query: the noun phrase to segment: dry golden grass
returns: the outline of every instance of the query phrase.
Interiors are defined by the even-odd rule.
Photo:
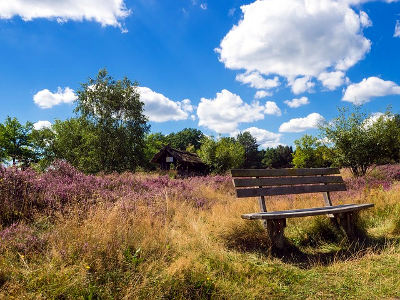
[[[400,185],[395,185],[390,191],[378,189],[363,192],[357,199],[344,198],[334,194],[334,203],[372,202],[376,207],[362,213],[361,219],[371,238],[363,244],[349,244],[333,231],[323,217],[288,220],[286,235],[293,246],[283,255],[274,255],[268,252],[269,244],[263,228],[259,222],[241,220],[240,214],[258,211],[257,199],[236,199],[226,191],[216,191],[206,186],[198,191],[202,198],[212,199],[213,204],[205,209],[197,208],[177,196],[172,198],[167,193],[156,202],[165,207],[165,213],[156,216],[144,203],[137,203],[134,209],[126,209],[124,199],[113,204],[105,203],[98,204],[83,216],[77,208],[51,222],[42,216],[30,225],[44,243],[32,250],[19,250],[10,244],[0,245],[0,298],[29,299],[67,298],[102,299],[185,299],[189,298],[244,299],[289,298],[357,298],[368,299],[400,297],[400,276],[398,272],[400,265],[399,233],[400,229]],[[323,205],[322,195],[300,195],[268,199],[268,209],[280,210]]]

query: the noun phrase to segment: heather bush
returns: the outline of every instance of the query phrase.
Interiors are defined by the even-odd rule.
[[[19,224],[15,223],[10,226],[0,231],[0,253],[6,250],[13,251],[18,253],[27,254],[33,251],[39,251],[43,248],[45,244],[45,240],[39,236],[37,231],[28,226],[24,224]]]
[[[376,168],[372,170],[370,176],[372,176],[380,178],[394,181],[395,180],[400,180],[400,165],[398,164],[385,164],[387,165],[382,165],[376,166]]]
[[[206,188],[232,190],[229,177],[221,176],[196,177],[188,179],[172,179],[166,175],[164,176],[127,173],[101,174],[97,176],[84,174],[64,161],[56,161],[45,173],[38,173],[31,169],[22,170],[15,168],[0,168],[0,205],[2,209],[0,213],[0,224],[9,225],[19,220],[24,219],[28,220],[33,218],[34,214],[41,213],[52,214],[56,212],[62,212],[67,208],[75,205],[80,207],[82,211],[87,211],[94,203],[112,203],[117,200],[124,200],[126,207],[134,207],[139,200],[146,203],[156,214],[162,213],[165,209],[160,201],[167,198],[185,201],[199,208],[208,208],[212,200],[203,198],[200,190]]]
[[[33,171],[29,169],[27,170],[19,170],[15,168],[4,168],[0,166],[0,224],[9,225],[20,219],[30,217],[34,209],[43,206],[42,199],[40,195],[41,190],[37,183],[38,179],[38,175]]]
[[[360,177],[352,177],[345,180],[347,188],[351,194],[359,194],[371,189],[377,188],[381,188],[386,191],[390,189],[394,182],[400,180],[400,165],[379,165],[381,166],[376,166],[369,172],[364,176]]]

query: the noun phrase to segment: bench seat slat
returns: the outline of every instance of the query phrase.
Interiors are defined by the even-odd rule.
[[[341,205],[326,207],[320,207],[304,209],[300,209],[283,211],[262,212],[258,213],[244,214],[241,217],[244,219],[252,220],[259,219],[277,219],[290,218],[311,216],[331,214],[337,214],[354,211],[358,211],[364,209],[369,208],[374,206],[374,204],[347,204],[345,205]]]
[[[343,183],[343,180],[341,176],[302,176],[300,177],[281,177],[259,178],[237,178],[233,179],[234,185],[236,187],[254,187],[264,186],[287,185],[309,184],[318,183]]]
[[[252,197],[263,196],[286,195],[291,194],[314,193],[321,192],[342,191],[346,191],[346,186],[343,184],[331,184],[323,185],[317,184],[315,185],[291,186],[274,187],[266,188],[256,188],[240,189],[236,189],[236,194],[237,198]]]
[[[323,175],[327,175],[340,174],[339,168],[313,168],[309,169],[303,168],[298,169],[232,169],[231,171],[232,177],[265,177],[288,176],[302,176]]]

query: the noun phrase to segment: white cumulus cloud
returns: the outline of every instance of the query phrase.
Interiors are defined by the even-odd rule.
[[[372,22],[369,18],[369,17],[364,11],[360,11],[360,21],[363,27],[368,27],[372,26]]]
[[[260,90],[256,92],[254,97],[255,99],[259,99],[264,98],[268,96],[272,96],[272,93],[264,90]]]
[[[262,129],[255,127],[251,127],[244,130],[242,131],[246,131],[250,133],[257,141],[262,148],[275,147],[281,144],[280,142],[281,134],[271,132],[264,129]]]
[[[52,92],[48,89],[44,89],[36,93],[33,97],[34,103],[38,105],[41,108],[45,109],[64,103],[70,103],[74,102],[77,98],[77,97],[73,89],[67,87],[63,89],[59,86],[56,92]]]
[[[276,75],[273,79],[265,79],[260,73],[256,72],[252,72],[248,73],[238,74],[235,79],[240,82],[245,84],[249,84],[252,87],[258,89],[269,89],[274,88],[280,85],[279,79]]]
[[[382,80],[381,78],[375,77],[371,77],[367,78],[364,78],[361,82],[349,85],[346,89],[344,95],[342,99],[344,101],[351,102],[356,105],[361,105],[370,101],[374,97],[380,97],[390,95],[396,95],[400,94],[400,87],[395,82]]]
[[[23,20],[28,21],[39,18],[53,19],[59,22],[65,22],[69,20],[78,21],[86,20],[98,22],[103,26],[113,26],[118,27],[124,30],[121,21],[129,15],[131,11],[126,8],[124,0],[103,0],[99,1],[95,0],[6,0],[0,2],[0,19],[9,19],[19,15]]]
[[[218,133],[232,133],[236,131],[239,123],[246,123],[264,119],[264,107],[257,102],[250,104],[245,103],[241,98],[241,97],[225,89],[224,88],[221,92],[217,93],[214,99],[201,98],[200,102],[197,108],[197,114],[199,121],[199,126],[204,126]]]
[[[40,130],[44,128],[51,128],[52,125],[51,122],[47,121],[48,120],[42,121],[44,120],[41,120],[37,121],[37,122],[33,124],[35,130]]]
[[[265,111],[264,109],[265,114],[281,116],[281,114],[282,114],[280,109],[275,102],[271,101],[267,101],[265,105]]]
[[[159,122],[173,121],[184,120],[189,117],[189,113],[193,111],[193,107],[189,99],[185,99],[181,101],[174,101],[168,98],[162,94],[156,92],[147,87],[137,87],[138,91],[140,95],[140,99],[144,104],[144,113],[148,116],[150,121]]]
[[[301,106],[306,105],[310,103],[308,99],[309,98],[304,96],[300,98],[295,98],[291,100],[285,100],[284,103],[290,107],[293,108],[297,108]]]
[[[305,131],[305,130],[317,128],[319,127],[317,126],[326,120],[320,114],[316,113],[312,113],[307,116],[303,118],[296,118],[292,119],[289,121],[281,124],[280,129],[279,127],[279,132],[292,132],[296,133]]]
[[[393,37],[400,37],[400,21],[398,20],[397,19],[396,23]]]
[[[310,76],[305,76],[303,77],[302,77],[294,79],[290,79],[288,80],[289,84],[290,87],[291,85],[291,89],[294,94],[298,94],[303,93],[307,91],[311,91],[311,90],[315,85],[316,84],[312,82]]]
[[[342,85],[349,80],[346,76],[345,78],[345,73],[341,71],[337,71],[335,72],[325,72],[321,73],[318,77],[318,80],[320,80],[323,86],[327,88],[329,90],[334,90],[338,87]]]
[[[367,14],[363,12],[356,13],[349,4],[344,1],[328,0],[258,0],[250,4],[241,6],[243,15],[238,24],[233,26],[223,39],[216,50],[219,54],[220,61],[224,63],[227,68],[239,70],[244,69],[247,73],[256,72],[266,76],[277,75],[286,78],[294,93],[298,94],[311,89],[314,85],[312,78],[318,78],[322,73],[344,72],[362,59],[370,49],[371,43],[363,34],[362,30],[371,24]],[[331,80],[326,85],[332,88],[339,84]]]

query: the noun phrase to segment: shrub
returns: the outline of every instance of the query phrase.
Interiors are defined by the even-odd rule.
[[[320,129],[324,137],[332,143],[335,149],[334,155],[335,163],[342,167],[349,167],[355,177],[361,176],[365,175],[368,169],[375,164],[394,160],[398,161],[400,132],[399,127],[399,119],[393,115],[390,111],[383,115],[375,115],[367,116],[358,109],[351,111],[345,108],[339,109],[339,116],[330,122],[323,125]]]

